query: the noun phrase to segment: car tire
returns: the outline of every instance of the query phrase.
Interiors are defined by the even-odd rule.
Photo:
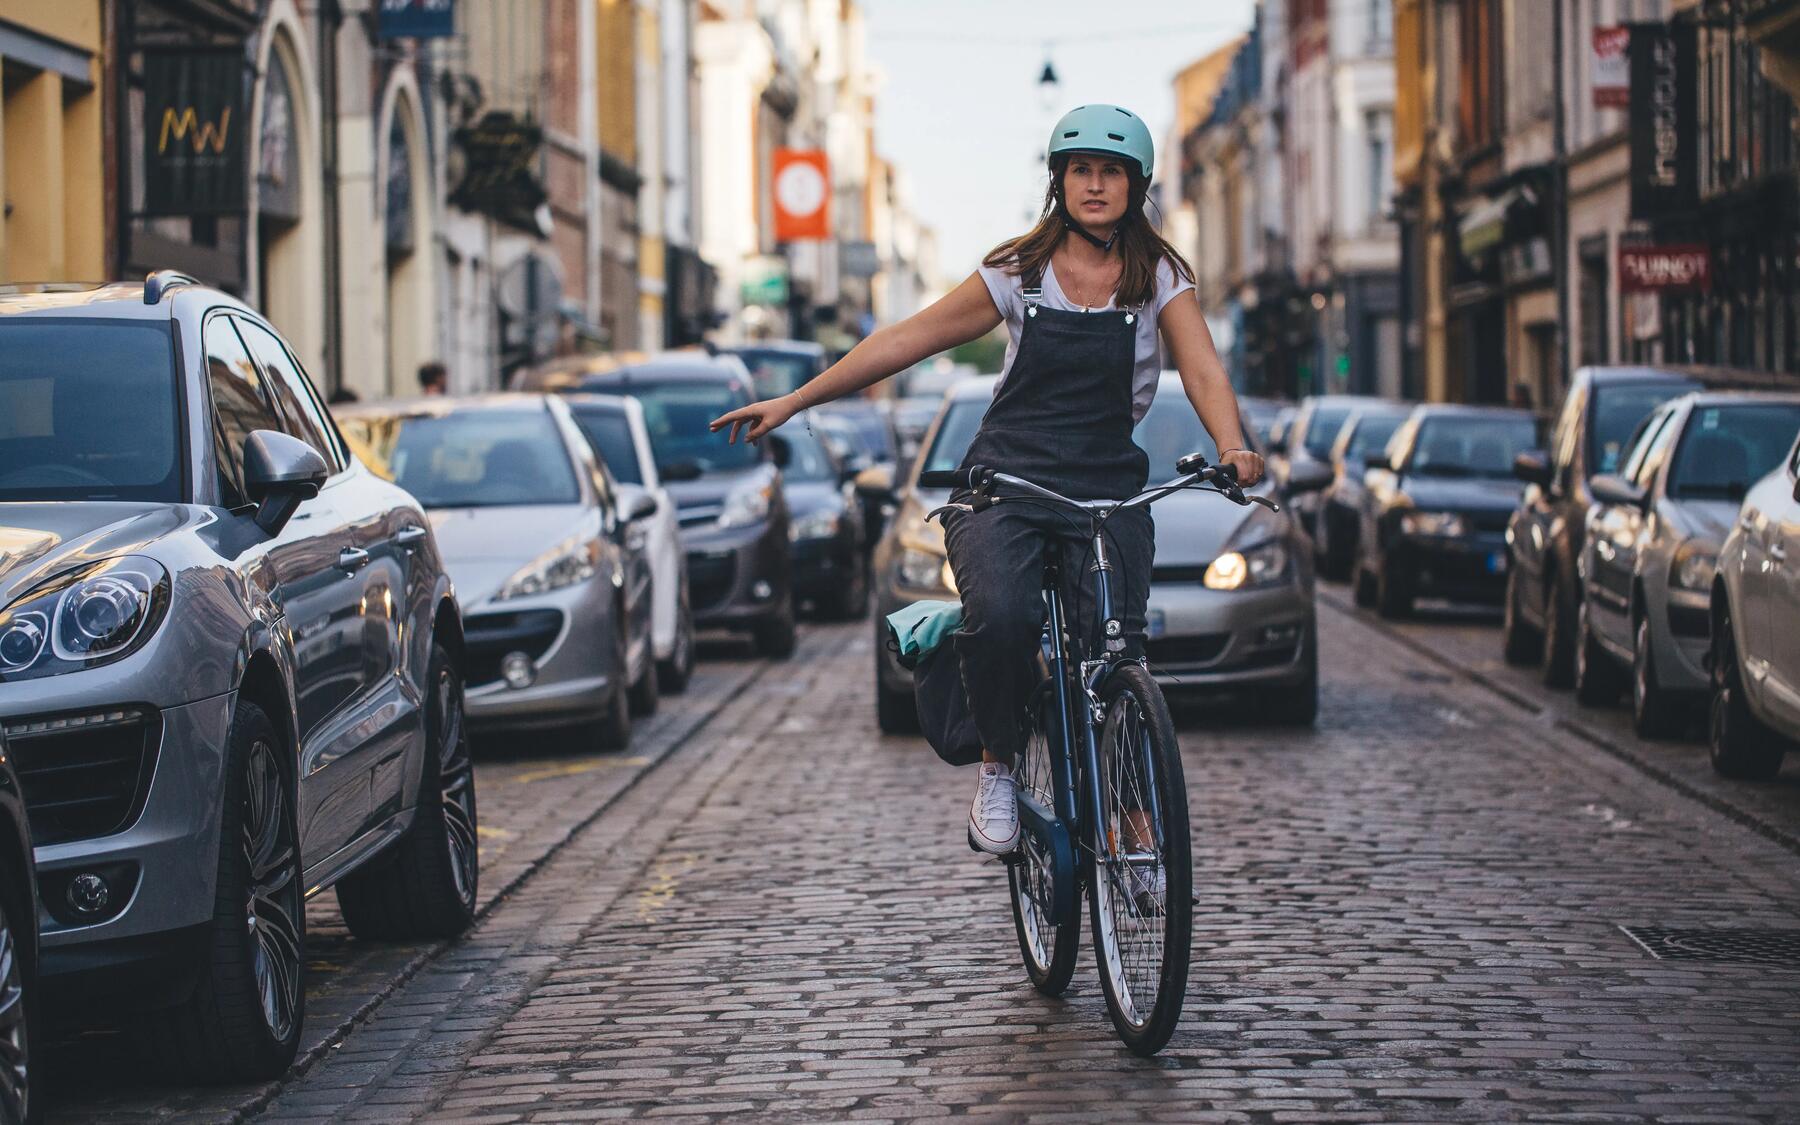
[[[1266,690],[1260,694],[1259,704],[1270,724],[1286,727],[1310,727],[1316,724],[1319,707],[1319,679],[1316,625],[1307,628],[1301,660],[1303,671],[1301,680],[1293,684]]]
[[[1584,600],[1577,612],[1574,680],[1575,694],[1578,702],[1586,706],[1602,707],[1616,705],[1625,686],[1623,670],[1603,647],[1593,632],[1589,604]]]
[[[392,941],[436,940],[465,933],[475,918],[479,881],[478,816],[472,760],[463,707],[461,674],[446,650],[434,644],[428,674],[428,695],[417,807],[410,828],[388,851],[338,882],[337,895],[346,926],[358,939]]]
[[[920,728],[914,694],[910,691],[892,689],[886,686],[882,672],[883,651],[887,641],[885,626],[877,623],[874,668],[874,682],[878,727],[885,734],[915,734]]]
[[[680,694],[686,691],[696,663],[697,654],[693,618],[684,582],[679,604],[676,635],[673,650],[667,659],[658,663],[656,671],[660,692],[668,694]]]
[[[753,644],[758,655],[768,659],[785,660],[793,655],[797,642],[797,628],[794,608],[790,601],[784,609],[756,624],[752,634]]]
[[[29,955],[34,922],[30,888],[22,884],[0,889],[0,1121],[34,1125],[42,1119],[42,1098],[34,1092],[41,1084],[33,1081],[34,1052],[41,1041],[35,967]],[[41,1072],[41,1058],[36,1061]]]
[[[1574,611],[1563,591],[1561,581],[1553,578],[1546,593],[1541,648],[1541,679],[1545,686],[1560,689],[1573,685],[1575,660]],[[1552,559],[1546,561],[1553,566],[1557,564]]]
[[[623,633],[623,614],[615,617],[615,647],[611,697],[607,711],[599,723],[595,737],[599,749],[606,751],[620,751],[629,747],[632,735],[632,726],[629,677],[629,661]]]
[[[1375,609],[1378,598],[1378,587],[1374,575],[1359,562],[1354,569],[1352,580],[1354,602],[1358,607],[1366,609]]]
[[[177,1005],[147,1015],[139,1028],[141,1041],[159,1074],[185,1081],[227,1084],[270,1080],[283,1074],[295,1059],[304,1017],[304,903],[293,784],[281,770],[282,741],[268,715],[253,702],[239,701],[228,732],[213,915],[205,925],[205,955],[198,982],[187,998]],[[265,1004],[258,974],[269,975],[275,986]]]
[[[827,609],[829,618],[838,621],[859,621],[867,614],[871,590],[870,561],[859,552],[853,554],[851,560],[851,579],[847,584],[835,590],[829,599]]]
[[[1411,615],[1414,598],[1410,577],[1398,573],[1398,566],[1385,558],[1376,577],[1376,610],[1381,617],[1389,619],[1401,619]]]
[[[630,714],[635,717],[648,717],[655,714],[659,706],[660,682],[653,654],[647,651],[643,667],[636,682],[628,690],[628,706]]]
[[[1728,610],[1715,620],[1710,661],[1712,686],[1709,719],[1709,747],[1711,764],[1719,775],[1739,779],[1764,780],[1777,775],[1787,748],[1782,740],[1750,711],[1744,691],[1731,619]]]
[[[1353,535],[1348,529],[1348,521],[1337,521],[1335,528],[1330,518],[1321,516],[1322,537],[1317,556],[1318,571],[1321,576],[1334,581],[1343,581],[1351,576],[1355,559],[1355,544]]]
[[[1648,618],[1641,615],[1634,631],[1634,656],[1631,674],[1631,702],[1634,731],[1642,738],[1649,740],[1669,739],[1678,735],[1686,725],[1687,709],[1658,684]]]
[[[1520,606],[1521,591],[1516,559],[1509,559],[1508,572],[1506,577],[1502,626],[1503,656],[1506,663],[1515,666],[1529,666],[1542,657],[1543,639],[1541,632],[1527,624],[1522,617]]]

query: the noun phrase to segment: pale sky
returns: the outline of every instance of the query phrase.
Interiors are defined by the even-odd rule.
[[[1087,102],[1112,102],[1142,115],[1157,141],[1157,165],[1171,158],[1162,144],[1173,117],[1172,77],[1178,70],[1249,28],[1252,0],[1181,3],[1161,0],[865,0],[869,53],[886,79],[877,96],[876,148],[907,173],[920,219],[937,230],[944,279],[953,284],[972,271],[988,248],[1028,227],[1041,201],[1044,179],[1039,158],[1055,120],[1065,110]],[[1061,81],[1052,105],[1046,108],[1037,82],[1047,53]]]

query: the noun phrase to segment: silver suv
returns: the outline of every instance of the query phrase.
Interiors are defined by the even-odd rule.
[[[290,349],[268,323],[235,299],[176,275],[153,274],[147,284],[0,290],[0,720],[27,803],[36,859],[45,993],[65,1013],[82,1001],[147,1010],[144,1035],[162,1070],[197,1080],[241,1081],[280,1075],[294,1057],[303,1018],[305,898],[335,884],[346,922],[358,936],[410,938],[454,935],[472,922],[476,889],[476,801],[462,718],[459,613],[424,513],[409,494],[371,474],[351,453]]]

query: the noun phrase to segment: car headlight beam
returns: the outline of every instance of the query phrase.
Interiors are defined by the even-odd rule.
[[[1203,585],[1209,589],[1227,591],[1271,585],[1284,579],[1287,575],[1289,559],[1285,544],[1279,540],[1272,540],[1253,547],[1226,552],[1212,561],[1202,578]]]
[[[827,509],[808,514],[794,519],[789,526],[789,535],[790,541],[814,540],[831,538],[838,535],[841,517],[838,512]]]
[[[1672,561],[1670,574],[1672,583],[1679,588],[1697,591],[1710,591],[1717,568],[1717,554],[1708,545],[1689,540],[1679,547]]]
[[[568,587],[587,580],[597,573],[601,557],[601,546],[597,539],[565,540],[550,549],[516,573],[502,585],[494,600],[499,601],[538,594]]]
[[[166,612],[171,593],[167,571],[151,558],[124,556],[70,570],[30,590],[0,613],[0,675],[21,680],[91,667],[121,658],[136,649],[154,630]]]
[[[719,528],[728,528],[749,525],[768,518],[776,486],[773,480],[758,480],[741,485],[728,494],[717,522]]]
[[[1451,512],[1415,511],[1405,512],[1401,518],[1401,529],[1404,534],[1450,538],[1462,537],[1466,534],[1467,526],[1461,515]]]

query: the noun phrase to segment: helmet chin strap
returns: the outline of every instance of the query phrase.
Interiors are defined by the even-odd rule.
[[[1123,224],[1116,225],[1109,236],[1104,240],[1100,239],[1080,224],[1074,221],[1064,209],[1064,222],[1067,229],[1083,238],[1103,253],[1109,252],[1116,240],[1119,232]]]

